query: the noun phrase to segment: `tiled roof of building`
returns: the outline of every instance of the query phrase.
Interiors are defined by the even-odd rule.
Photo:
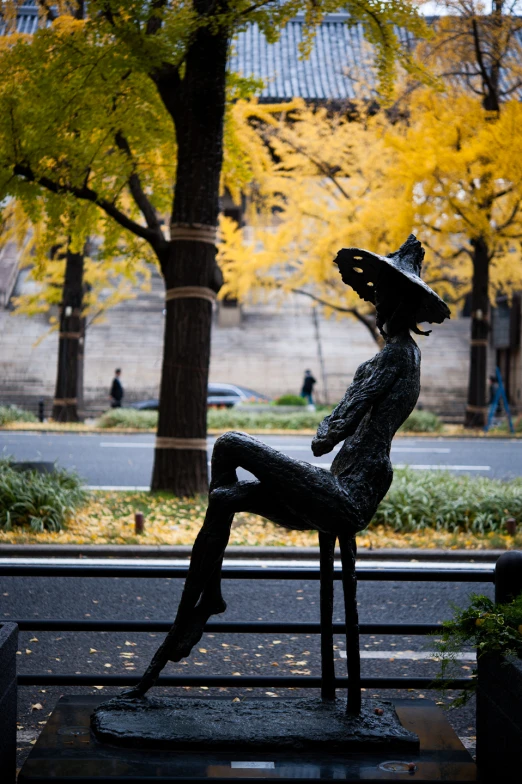
[[[340,101],[354,99],[357,81],[363,77],[368,81],[372,81],[371,57],[369,47],[364,38],[362,24],[348,25],[348,14],[329,14],[317,29],[310,56],[304,60],[300,55],[299,45],[304,39],[304,18],[299,14],[282,30],[278,42],[269,44],[257,25],[250,25],[235,38],[230,61],[230,69],[246,77],[253,77],[262,81],[264,86],[259,96],[263,101],[278,101],[301,97],[308,101]],[[19,9],[17,30],[21,33],[34,34],[39,24],[38,11],[35,0],[27,0]],[[0,19],[0,34],[4,33]]]
[[[36,0],[28,0],[18,9],[17,16],[17,32],[25,34],[32,34],[37,30],[39,21],[38,16],[38,9],[36,4]],[[0,35],[5,35],[5,25],[0,17]]]
[[[265,85],[260,94],[261,100],[275,101],[301,97],[308,101],[345,100],[355,97],[356,80],[364,74],[371,79],[368,46],[365,42],[361,25],[349,25],[347,15],[331,15],[327,17],[317,29],[309,58],[304,59],[300,55],[299,45],[304,41],[304,20],[299,16],[289,22],[283,30],[277,42],[269,44],[257,25],[251,25],[237,36],[230,61],[230,68],[241,75],[261,79]]]

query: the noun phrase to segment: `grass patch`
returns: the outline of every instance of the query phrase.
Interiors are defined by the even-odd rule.
[[[512,516],[522,524],[522,479],[506,482],[474,477],[459,477],[437,472],[415,472],[402,469],[396,471],[393,485],[368,529],[357,537],[362,547],[383,548],[506,549],[522,546],[522,530],[513,538],[505,532],[505,519]],[[40,532],[17,528],[9,531],[0,531],[0,542],[68,543],[192,545],[203,521],[206,509],[206,497],[180,499],[168,494],[154,494],[143,492],[97,492],[89,495],[89,501],[74,516],[62,531]],[[317,533],[287,531],[252,514],[236,514],[229,544],[255,546],[317,546]],[[134,532],[134,513],[142,511],[145,517],[145,534],[137,537]]]
[[[436,414],[422,410],[414,410],[403,424],[399,430],[403,431],[424,433],[439,432],[443,429],[443,424],[440,419]]]
[[[301,405],[303,411],[277,412],[277,405],[272,406],[271,410],[259,411],[250,411],[246,408],[208,409],[208,428],[212,430],[242,430],[248,432],[268,430],[282,430],[295,431],[304,430],[315,431],[322,420],[332,410],[327,407],[321,407],[314,411],[305,410],[306,406],[303,398],[289,395],[279,399],[277,404],[286,405]],[[145,430],[157,428],[158,413],[154,411],[140,411],[131,408],[111,409],[104,413],[98,421],[98,426],[105,429],[118,428]],[[402,426],[401,431],[425,433],[442,431],[443,424],[436,415],[426,411],[414,411]]]
[[[269,429],[294,430],[302,430],[307,429],[316,430],[319,424],[324,419],[325,413],[321,411],[309,411],[277,412],[277,406],[274,410],[259,412],[250,412],[237,409],[228,409],[208,410],[208,428],[228,430],[236,429],[248,431]]]
[[[406,469],[396,470],[392,487],[379,507],[373,523],[387,526],[398,532],[423,530],[428,528],[441,531],[485,534],[503,532],[507,518],[514,518],[520,526],[522,519],[522,478],[506,481],[466,475],[457,476],[446,472],[419,472]]]
[[[293,394],[287,394],[281,396],[274,401],[274,404],[278,406],[304,406],[307,404],[307,400],[300,396]]]
[[[510,432],[508,423],[506,419],[505,419],[493,428],[491,430],[492,433],[506,434]],[[516,434],[522,434],[522,416],[517,416],[519,417],[513,418],[513,423],[514,429]]]
[[[0,426],[2,426],[18,422],[29,423],[34,423],[38,421],[36,416],[31,412],[25,410],[15,405],[0,405]]]
[[[78,508],[85,504],[87,496],[78,477],[63,470],[58,469],[48,474],[41,474],[35,471],[15,471],[10,460],[0,460],[0,529],[10,535],[21,528],[34,533],[61,531]]]
[[[315,430],[326,414],[321,411],[276,412],[277,410],[264,411],[258,412],[232,408],[228,409],[208,409],[208,425],[209,429],[228,430],[262,430],[266,429],[301,430],[306,429]],[[104,413],[98,421],[98,426],[102,428],[131,428],[147,430],[157,428],[158,412],[120,408],[122,409],[112,409]]]
[[[129,408],[116,408],[107,410],[101,417],[96,424],[101,428],[107,429],[116,428],[127,428],[148,430],[152,429],[156,429],[158,420],[158,412],[154,411],[142,411]]]

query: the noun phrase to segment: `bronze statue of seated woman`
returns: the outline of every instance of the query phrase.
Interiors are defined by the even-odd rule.
[[[360,365],[343,399],[319,426],[311,447],[316,457],[330,452],[338,443],[343,443],[329,471],[291,458],[248,435],[232,431],[218,438],[213,449],[208,507],[205,520],[194,544],[189,571],[174,623],[137,687],[123,694],[127,697],[143,696],[155,682],[166,663],[187,657],[202,635],[208,618],[227,609],[221,593],[221,567],[235,513],[245,511],[257,514],[291,530],[318,530],[321,556],[321,610],[323,699],[335,698],[332,640],[333,560],[336,539],[340,543],[346,616],[349,714],[360,712],[360,674],[355,565],[357,533],[367,527],[391,484],[393,473],[390,457],[392,438],[416,405],[420,389],[420,351],[410,333],[423,334],[417,325],[422,322],[441,323],[450,316],[448,306],[421,280],[420,273],[424,252],[421,245],[412,234],[398,251],[385,257],[355,248],[341,250],[335,260],[344,281],[364,299],[375,304],[378,325],[385,345],[374,357]],[[240,466],[255,476],[253,481],[238,481],[236,470]]]

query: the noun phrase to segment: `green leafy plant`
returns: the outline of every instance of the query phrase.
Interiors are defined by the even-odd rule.
[[[112,428],[147,429],[156,429],[158,420],[158,411],[137,410],[130,408],[115,408],[107,411],[101,416],[97,423],[99,427],[108,429]]]
[[[31,412],[25,410],[15,405],[2,405],[0,408],[0,426],[1,426],[15,422],[26,422],[30,423],[38,421],[37,420],[36,416]]]
[[[291,412],[280,411],[274,406],[272,410],[262,411],[251,411],[247,409],[232,408],[208,409],[208,428],[223,430],[223,431],[237,429],[249,431],[254,430],[274,429],[295,430],[310,429],[314,431],[325,416],[324,411],[310,411],[306,410]],[[122,408],[112,409],[104,413],[98,421],[99,427],[108,429],[113,428],[156,429],[158,416],[156,411],[143,411]]]
[[[435,647],[439,654],[440,670],[436,680],[440,688],[445,689],[459,664],[456,655],[466,646],[473,646],[477,652],[477,658],[487,654],[522,657],[522,595],[518,596],[515,600],[507,604],[496,604],[487,596],[472,594],[469,606],[464,609],[456,608],[453,619],[443,622],[443,630]],[[469,686],[458,699],[454,701],[453,706],[459,706],[468,701],[476,687],[477,668],[472,671],[472,681]]]
[[[22,471],[14,468],[12,461],[3,458],[0,462],[0,529],[9,530],[16,526],[28,526],[33,532],[60,531],[80,505],[85,503],[87,497],[78,476],[61,469],[41,474],[34,470]]]
[[[414,410],[400,428],[401,431],[420,432],[438,432],[444,427],[439,417],[435,414],[431,412],[422,410]]]
[[[307,403],[306,399],[298,395],[290,394],[285,394],[276,399],[275,404],[279,406],[305,406]]]
[[[484,534],[505,531],[506,520],[512,516],[519,525],[522,521],[522,479],[518,478],[508,481],[465,475],[457,476],[444,471],[419,471],[406,468],[395,470],[392,486],[376,512],[371,525],[388,525],[398,532],[414,531],[429,528],[453,532],[466,531]]]
[[[506,433],[511,432],[509,429],[507,420],[504,419],[503,421],[496,425],[492,428],[491,432]],[[519,416],[512,420],[513,422],[515,433],[522,433],[522,416]]]

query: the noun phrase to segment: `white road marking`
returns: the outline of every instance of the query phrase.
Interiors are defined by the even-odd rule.
[[[415,470],[454,470],[477,471],[490,471],[492,466],[478,465],[461,465],[439,464],[412,464],[404,463],[402,464],[394,464],[394,468],[409,468]]]
[[[429,453],[446,454],[451,452],[451,448],[446,448],[416,447],[407,447],[391,445],[392,452],[400,452],[423,453]]]
[[[100,442],[99,447],[104,448],[145,448],[149,449],[154,448],[154,442]],[[392,452],[425,453],[447,454],[451,452],[450,448],[404,447],[398,447],[392,446]],[[311,447],[303,445],[273,444],[262,442],[272,447],[289,453],[298,451],[307,452],[311,452]],[[341,447],[335,447],[332,451],[338,452]],[[209,442],[209,448],[214,445]]]
[[[152,442],[113,442],[115,443],[107,442],[100,442],[99,446],[102,448],[145,448],[152,449],[156,445]]]
[[[492,466],[477,465],[425,464],[403,464],[395,464],[395,468],[401,468],[408,467],[413,470],[439,470],[462,471],[490,471]],[[105,448],[154,449],[154,442],[100,442],[99,447]],[[399,452],[410,452],[449,453],[451,448],[436,448],[392,447],[392,451]],[[285,445],[287,452],[298,451],[310,451],[309,447],[298,445],[294,447]],[[309,462],[310,465],[323,468],[325,470],[330,470],[332,462],[315,462]],[[111,487],[99,488],[102,489],[117,489]],[[213,444],[209,444],[210,449]]]
[[[85,487],[89,491],[112,491],[116,492],[127,491],[144,491],[149,492],[151,488],[148,486],[115,486],[93,485],[89,485]]]
[[[397,660],[420,661],[428,660],[433,661],[440,661],[440,654],[436,652],[428,652],[393,650],[388,651],[380,650],[360,650],[361,659],[377,659],[388,660],[393,659]],[[452,654],[453,659],[461,661],[468,661],[472,662],[476,661],[476,652],[465,652]],[[340,650],[339,655],[341,659],[346,659],[347,655],[345,650]]]
[[[8,431],[2,431],[2,437],[6,438],[17,437],[21,436],[24,437],[30,436],[29,437],[46,435],[50,435],[49,431],[45,433],[41,431],[28,432]]]

